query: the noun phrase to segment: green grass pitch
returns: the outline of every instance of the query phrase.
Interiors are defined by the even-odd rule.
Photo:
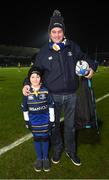
[[[35,151],[34,153],[33,139],[31,138],[18,146],[0,155],[0,179],[109,179],[109,96],[96,103],[98,117],[100,118],[99,129],[100,133],[98,137],[93,131],[86,131],[78,132],[78,156],[80,157],[82,164],[80,167],[75,166],[63,152],[60,163],[56,165],[51,164],[51,171],[47,173],[42,171],[39,173],[35,172],[33,168],[33,164],[36,158]],[[29,131],[24,126],[24,122],[21,110],[21,106],[23,81],[27,74],[29,68],[23,67],[19,70],[18,68],[0,68],[0,150],[8,145],[9,145],[29,133]],[[104,67],[99,67],[93,78],[93,85],[95,93],[96,99],[100,98],[109,93],[109,66],[105,70]],[[50,155],[51,157],[51,150]]]

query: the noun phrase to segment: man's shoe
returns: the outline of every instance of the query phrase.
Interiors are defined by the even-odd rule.
[[[74,154],[71,154],[66,152],[66,155],[70,158],[74,165],[79,166],[81,165],[80,159]]]
[[[49,159],[44,159],[43,162],[43,169],[45,172],[49,172],[50,170],[50,164]]]
[[[42,160],[37,160],[34,165],[34,169],[36,172],[40,172],[42,169]]]
[[[52,158],[51,157],[51,161],[55,164],[58,164],[60,161],[61,156],[61,152],[55,152]]]

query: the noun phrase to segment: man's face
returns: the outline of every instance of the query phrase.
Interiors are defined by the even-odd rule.
[[[58,43],[62,41],[64,37],[64,35],[63,30],[59,27],[54,27],[51,31],[50,33],[50,37],[51,39],[54,43]]]

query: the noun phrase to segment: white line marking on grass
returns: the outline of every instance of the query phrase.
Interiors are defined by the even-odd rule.
[[[10,150],[19,145],[23,143],[31,138],[32,138],[32,134],[30,133],[26,135],[19,139],[13,143],[0,149],[0,155],[1,155]],[[109,95],[109,94],[107,94],[97,99],[96,102],[98,102],[108,97]],[[61,122],[62,122],[64,118],[61,118]]]
[[[108,97],[109,95],[109,94],[107,94],[97,99],[96,102],[98,102]]]
[[[1,155],[10,150],[19,145],[28,140],[32,137],[32,134],[30,133],[26,135],[19,139],[13,143],[0,149],[0,155]]]

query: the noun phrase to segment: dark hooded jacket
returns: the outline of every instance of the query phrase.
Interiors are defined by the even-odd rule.
[[[44,74],[43,78],[45,86],[46,86],[51,93],[56,94],[69,94],[73,93],[78,89],[79,85],[79,78],[76,74],[75,71],[75,67],[78,60],[86,60],[89,64],[89,65],[95,72],[97,67],[94,61],[87,57],[86,54],[83,53],[77,44],[71,41],[67,41],[66,45],[61,50],[57,51],[56,51],[50,48],[48,43],[43,46],[36,57],[34,66],[36,66],[43,70]]]

